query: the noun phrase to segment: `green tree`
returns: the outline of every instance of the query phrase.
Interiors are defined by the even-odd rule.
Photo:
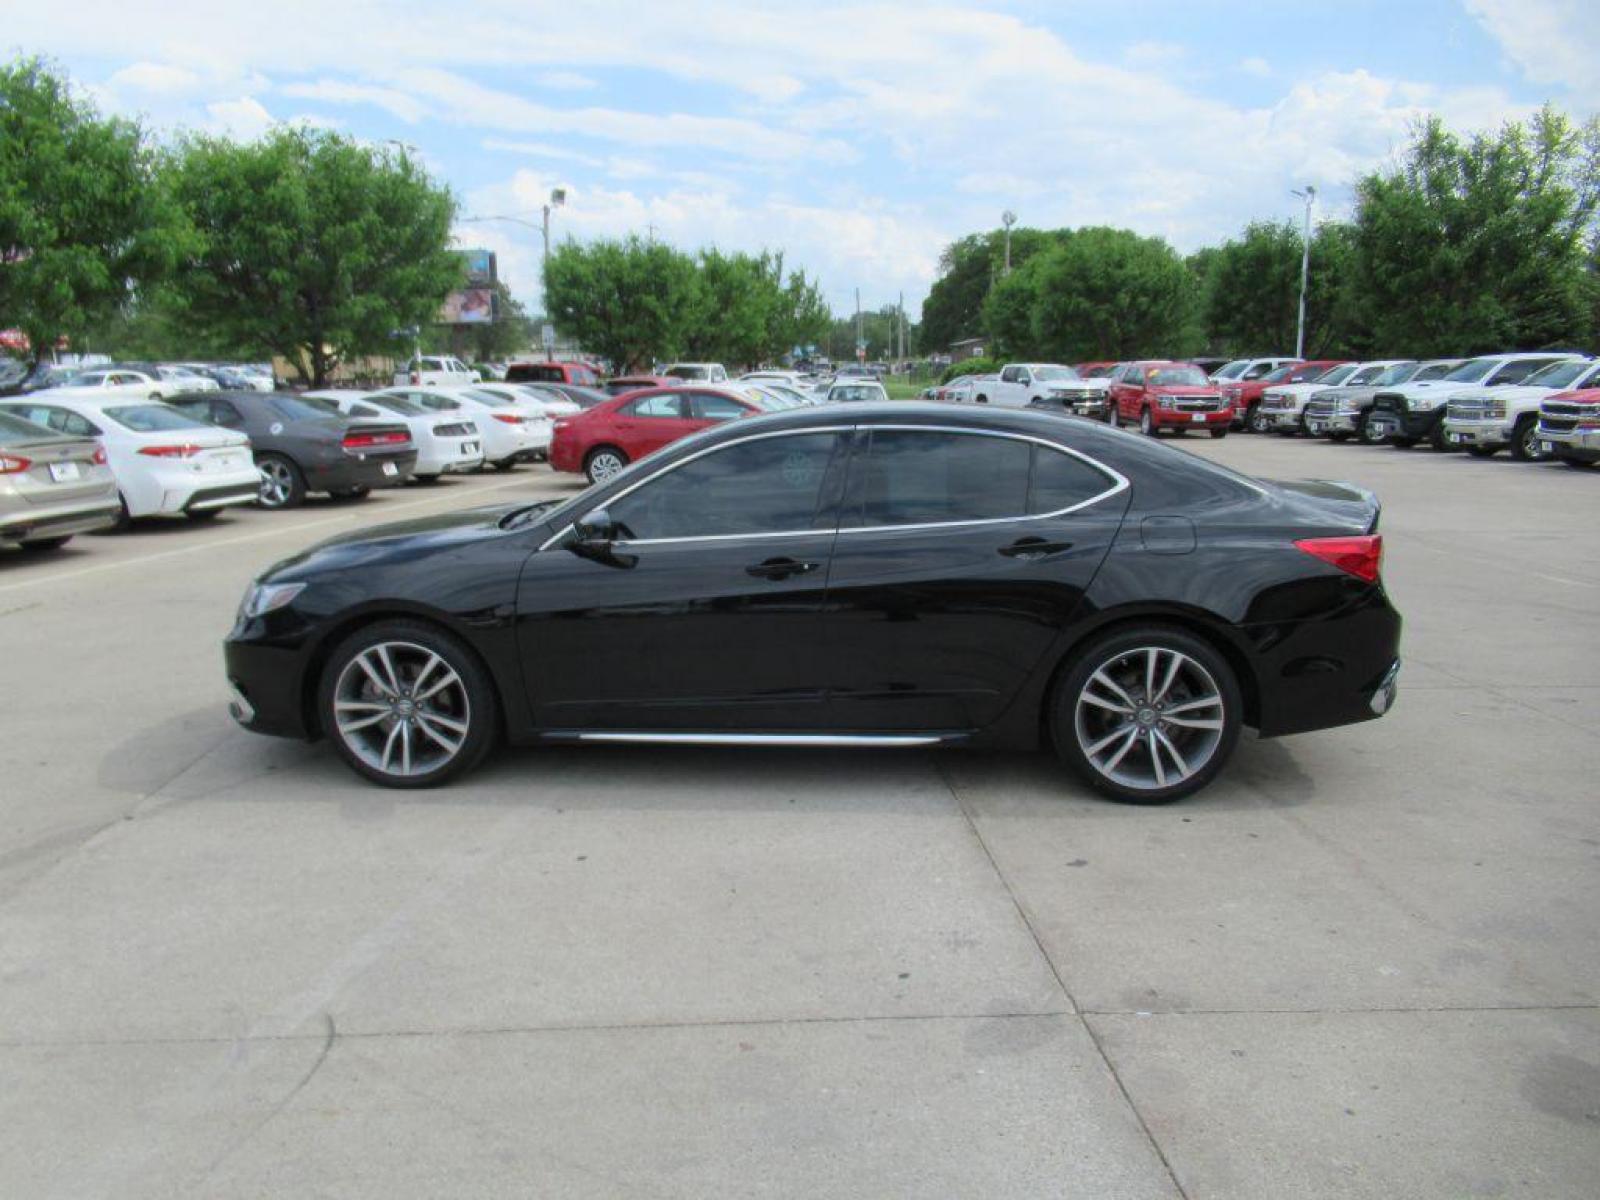
[[[334,133],[299,127],[278,127],[256,142],[241,144],[224,138],[198,137],[182,142],[171,165],[174,188],[201,240],[178,277],[185,313],[208,346],[218,352],[257,355],[268,349],[284,357],[301,378],[320,385],[338,359],[394,351],[393,330],[435,322],[446,293],[463,281],[462,262],[449,243],[455,204],[448,191],[436,185],[409,155],[366,145]]]
[[[139,126],[123,120],[102,118],[90,104],[72,96],[68,82],[34,58],[0,66],[0,321],[25,333],[36,361],[48,355],[63,338],[79,346],[88,332],[111,322],[124,307],[166,275],[186,245],[185,223],[158,175],[158,158]]]
[[[569,241],[552,251],[544,277],[547,310],[560,331],[607,360],[618,373],[649,367],[653,362],[677,357],[687,343],[690,324],[699,310],[700,296],[696,260],[663,243],[647,242],[633,236],[620,240],[602,240],[582,245]]]
[[[755,365],[770,356],[773,325],[781,299],[781,256],[775,261],[767,253],[757,257],[742,253],[726,254],[711,247],[698,254],[694,307],[685,332],[685,353],[691,360],[718,361],[731,365]]]
[[[789,353],[795,348],[821,344],[826,339],[833,318],[818,281],[809,280],[803,271],[790,273],[784,284],[782,302],[775,311],[769,337],[770,357],[777,358]]]
[[[965,236],[947,247],[940,258],[940,273],[923,305],[921,331],[925,350],[946,349],[952,342],[984,333],[983,306],[992,285],[1005,273],[1005,231],[994,230]],[[1011,263],[1014,271],[1066,235],[1066,231],[1050,231],[1021,227],[1011,231]]]
[[[1378,343],[1421,355],[1462,354],[1509,348],[1532,348],[1580,343],[1594,332],[1586,258],[1600,191],[1600,117],[1580,127],[1548,107],[1526,123],[1510,122],[1497,131],[1462,139],[1434,118],[1419,126],[1401,164],[1391,172],[1371,174],[1359,182],[1355,241],[1358,284],[1369,300],[1372,334]]]
[[[1302,232],[1293,222],[1251,222],[1239,238],[1212,249],[1204,263],[1205,274],[1201,282],[1203,342],[1229,355],[1245,355],[1290,352],[1296,344],[1303,246]],[[1312,358],[1358,355],[1366,350],[1365,303],[1353,280],[1355,240],[1353,227],[1341,222],[1323,223],[1313,234],[1307,302],[1305,355]]]

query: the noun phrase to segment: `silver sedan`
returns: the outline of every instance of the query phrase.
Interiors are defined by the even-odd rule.
[[[27,550],[57,549],[77,534],[114,526],[121,512],[117,486],[96,439],[58,431],[0,412],[0,544],[16,544]]]

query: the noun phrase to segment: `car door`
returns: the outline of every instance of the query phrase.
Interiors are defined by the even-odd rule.
[[[856,732],[978,729],[996,720],[1076,619],[1086,593],[1120,525],[1129,500],[1127,481],[1116,472],[1067,449],[1021,436],[969,430],[878,426],[858,433],[833,556],[822,635],[827,654],[830,719],[838,729]]]
[[[703,426],[692,424],[688,418],[686,397],[683,392],[674,390],[641,397],[616,409],[611,422],[613,434],[630,461],[639,459]]]
[[[760,435],[724,444],[670,465],[604,501],[614,535],[610,543],[587,544],[570,528],[529,558],[521,576],[517,605],[519,649],[535,723],[545,730],[813,730],[825,719],[821,616],[843,482],[848,430],[823,430]]]

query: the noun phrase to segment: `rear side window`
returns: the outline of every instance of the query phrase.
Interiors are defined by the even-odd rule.
[[[1087,462],[1046,446],[1035,444],[1032,448],[1032,471],[1027,511],[1029,515],[1040,515],[1058,512],[1081,504],[1105,493],[1115,484],[1115,480]]]
[[[639,417],[678,418],[682,416],[679,394],[659,394],[642,398],[625,406],[623,411],[628,415]]]
[[[866,527],[957,522],[1023,516],[1026,512],[1032,444],[1008,438],[937,432],[874,430],[862,463],[860,524]]]

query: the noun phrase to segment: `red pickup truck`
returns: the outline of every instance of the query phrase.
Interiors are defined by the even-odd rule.
[[[1265,390],[1275,384],[1310,382],[1334,367],[1348,360],[1316,360],[1286,364],[1258,378],[1245,381],[1223,381],[1220,391],[1234,409],[1235,425],[1253,433],[1265,433],[1269,428],[1257,412]]]
[[[526,383],[530,382],[561,383],[597,388],[601,386],[601,377],[594,368],[584,363],[559,361],[529,361],[513,363],[508,366],[505,381],[509,383]]]

